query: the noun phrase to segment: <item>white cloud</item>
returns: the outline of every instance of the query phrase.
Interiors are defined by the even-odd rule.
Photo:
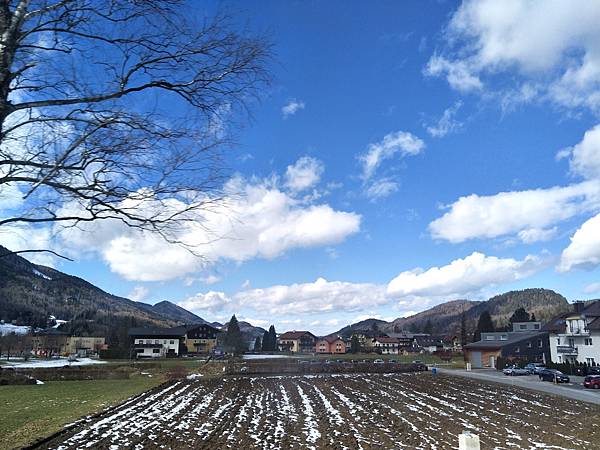
[[[386,197],[399,190],[399,186],[397,182],[393,181],[389,178],[383,178],[376,180],[369,184],[365,191],[365,195],[370,199],[374,201],[378,199]]]
[[[380,142],[370,144],[366,152],[358,156],[363,168],[362,178],[366,181],[373,175],[384,160],[392,158],[397,152],[402,156],[412,156],[421,153],[425,148],[425,143],[418,137],[408,132],[402,131],[398,131],[387,134]]]
[[[586,285],[583,291],[586,294],[596,294],[600,293],[600,282],[595,282],[597,283],[593,283]]]
[[[570,169],[573,174],[581,176],[587,179],[600,179],[600,125],[596,125],[595,127],[585,132],[583,139],[571,148],[562,150],[557,154],[557,158],[561,159],[569,155],[571,156],[570,163]]]
[[[319,160],[312,157],[305,156],[298,159],[295,164],[287,166],[285,177],[285,186],[294,192],[299,192],[313,187],[318,184],[324,171],[324,164]]]
[[[207,312],[214,313],[219,312],[231,306],[232,300],[223,292],[210,291],[206,293],[199,293],[184,300],[176,304],[185,309],[201,316]]]
[[[139,301],[143,300],[147,297],[149,293],[149,289],[143,286],[135,286],[133,290],[126,297],[134,301]]]
[[[315,282],[289,285],[278,285],[265,288],[248,290],[237,293],[233,298],[242,306],[259,310],[266,314],[277,315],[310,314],[331,312],[335,313],[340,312],[358,311],[366,308],[384,304],[388,301],[385,296],[385,287],[369,283],[355,283],[336,281],[328,281],[320,277]]]
[[[255,258],[273,259],[292,249],[325,246],[338,243],[360,230],[361,216],[351,212],[336,211],[327,204],[306,204],[295,199],[268,181],[248,181],[242,178],[235,178],[225,186],[226,198],[208,210],[200,212],[178,230],[176,237],[192,247],[202,258],[196,256],[181,246],[168,243],[158,236],[129,228],[116,221],[106,220],[84,225],[81,229],[69,229],[62,233],[63,242],[75,251],[95,251],[101,254],[111,270],[129,280],[144,281],[157,281],[174,279],[204,269],[221,260],[240,262]],[[157,264],[156,255],[160,255],[160,264]]]
[[[556,236],[559,227],[553,227],[549,229],[532,228],[521,230],[518,234],[519,239],[523,242],[527,244],[537,242],[546,241],[550,240]]]
[[[0,226],[0,244],[12,251],[35,250],[59,250],[53,242],[50,229],[25,225],[9,225]],[[55,267],[56,259],[52,254],[43,252],[37,253],[29,253],[24,256],[33,263],[53,267]]]
[[[439,218],[430,223],[429,227],[432,237],[457,243],[476,238],[493,238],[522,232],[521,239],[530,241],[536,237],[548,238],[553,225],[583,213],[600,209],[600,180],[591,180],[570,186],[520,191],[504,192],[489,196],[481,196],[474,194],[460,198],[449,206],[449,211]]]
[[[304,109],[305,105],[303,101],[297,101],[296,99],[292,99],[284,106],[283,106],[281,110],[284,118],[285,119],[295,114],[299,111]]]
[[[481,253],[475,252],[465,258],[455,260],[447,265],[440,267],[433,267],[425,271],[419,268],[401,273],[388,284],[387,291],[388,295],[395,297],[423,297],[462,296],[476,293],[492,285],[516,281],[532,275],[542,269],[546,263],[536,256],[529,255],[521,261],[510,258],[500,258],[492,256],[487,256]]]
[[[462,102],[458,101],[452,106],[446,109],[437,123],[437,124],[426,127],[427,131],[432,137],[439,138],[443,137],[450,133],[455,132],[462,127],[462,123],[455,119],[455,117],[458,111],[462,106]]]
[[[563,250],[558,268],[557,269],[563,272],[569,271],[575,268],[592,268],[600,265],[600,213],[585,222],[575,233],[571,238],[571,242],[568,247]]]
[[[495,0],[469,0],[463,2],[451,19],[446,31],[447,47],[442,54],[436,54],[432,56],[425,70],[426,74],[435,76],[444,75],[454,89],[465,91],[481,90],[484,86],[486,91],[494,90],[495,75],[510,72],[514,85],[506,88],[506,83],[498,89],[504,91],[522,91],[523,86],[528,85],[530,91],[540,92],[534,97],[528,96],[527,100],[534,98],[548,99],[558,105],[569,108],[584,106],[597,111],[600,103],[600,3],[594,1],[580,0],[565,1],[559,0],[538,1],[510,0],[499,2]]]

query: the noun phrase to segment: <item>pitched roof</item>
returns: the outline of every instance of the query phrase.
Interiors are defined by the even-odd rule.
[[[316,339],[316,338],[313,334],[308,331],[297,331],[293,330],[295,331],[289,331],[284,333],[279,336],[279,339],[290,340],[296,340],[306,335],[308,335]]]
[[[398,338],[383,336],[378,336],[380,337],[376,337],[375,340],[381,343],[397,344],[401,342],[400,341]]]
[[[127,331],[129,336],[150,336],[154,337],[167,336],[184,336],[186,333],[186,326],[178,326],[180,327],[162,328],[131,328]]]
[[[541,337],[547,334],[546,332],[534,331],[530,332],[511,332],[501,333],[507,336],[506,340],[483,340],[465,345],[465,348],[470,349],[497,349],[520,342],[535,338]]]
[[[337,336],[326,336],[318,339],[318,341],[323,341],[323,340],[331,344],[337,341],[343,341],[343,339],[341,337]]]

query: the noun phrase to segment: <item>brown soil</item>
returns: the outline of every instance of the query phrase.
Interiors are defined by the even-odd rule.
[[[85,448],[187,449],[262,448],[374,449],[425,448],[449,449],[458,447],[458,435],[465,429],[480,435],[482,449],[519,448],[600,449],[600,408],[592,405],[515,388],[471,380],[424,373],[413,374],[327,375],[268,377],[232,377],[219,380],[179,381],[125,403],[101,416],[66,431],[41,447],[68,449]]]

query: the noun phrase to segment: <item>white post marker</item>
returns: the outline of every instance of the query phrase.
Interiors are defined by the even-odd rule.
[[[466,365],[466,371],[471,371],[471,367],[472,367],[470,362],[469,361]]]
[[[459,435],[459,450],[480,450],[480,445],[479,436],[472,433],[468,431],[464,431],[463,433]]]

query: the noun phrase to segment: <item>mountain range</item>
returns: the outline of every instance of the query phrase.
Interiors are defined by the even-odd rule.
[[[45,266],[34,264],[0,246],[0,319],[6,322],[45,328],[50,315],[69,322],[60,328],[78,334],[99,334],[109,337],[109,341],[125,342],[127,328],[134,326],[173,326],[181,324],[208,323],[224,330],[228,325],[208,321],[169,301],[162,301],[153,305],[134,301],[110,294],[82,279]],[[569,303],[563,296],[551,290],[538,288],[509,292],[493,297],[486,301],[451,300],[409,317],[399,318],[389,322],[376,319],[369,319],[346,326],[331,335],[350,336],[354,331],[367,330],[377,327],[381,332],[421,332],[430,323],[436,334],[457,334],[460,329],[461,317],[463,313],[469,330],[473,330],[481,313],[487,309],[497,326],[504,326],[513,312],[521,307],[543,322],[570,309]],[[240,321],[240,327],[248,342],[264,333],[264,329]]]
[[[567,311],[571,308],[566,298],[552,290],[537,288],[507,292],[493,297],[486,301],[452,300],[438,305],[417,314],[404,318],[398,318],[390,322],[376,319],[369,319],[349,325],[334,333],[345,337],[350,336],[353,332],[369,330],[375,327],[382,332],[394,333],[409,332],[423,332],[429,322],[435,334],[456,334],[460,333],[461,319],[463,313],[468,330],[474,330],[480,315],[483,311],[488,311],[497,327],[507,326],[510,317],[515,310],[522,307],[529,313],[534,314],[536,319],[544,322],[561,313]]]

